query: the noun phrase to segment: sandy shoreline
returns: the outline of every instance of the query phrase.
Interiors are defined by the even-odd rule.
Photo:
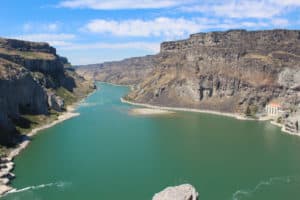
[[[32,130],[27,134],[26,135],[27,139],[20,143],[17,147],[12,150],[11,150],[7,156],[1,159],[7,161],[2,165],[6,165],[6,168],[0,170],[2,177],[0,179],[2,183],[0,183],[0,197],[1,197],[13,189],[9,184],[9,176],[15,177],[15,175],[11,172],[14,168],[14,163],[12,162],[14,158],[20,154],[30,143],[30,138],[34,136],[41,131],[45,129],[47,129],[56,125],[64,121],[80,115],[79,113],[74,112],[75,110],[75,106],[69,106],[66,112],[64,112],[58,116],[58,118],[51,123],[36,128]]]
[[[271,124],[275,126],[280,127],[282,132],[286,133],[291,135],[300,136],[300,134],[291,132],[287,130],[286,130],[284,125],[276,122],[271,119],[273,118],[268,117],[268,116],[255,119],[251,118],[248,118],[236,113],[237,114],[230,113],[226,113],[215,111],[206,110],[194,109],[186,108],[166,107],[156,106],[148,104],[136,103],[128,101],[122,98],[120,99],[122,103],[126,103],[132,105],[144,107],[154,109],[161,110],[176,111],[193,112],[210,114],[223,116],[230,117],[240,120],[244,120],[263,121],[270,121]]]
[[[129,114],[134,115],[164,115],[173,114],[176,113],[168,110],[157,109],[149,108],[148,108],[134,108],[129,111]]]
[[[227,113],[215,111],[205,110],[196,109],[188,108],[167,107],[157,106],[148,104],[136,103],[128,101],[122,98],[121,97],[121,102],[124,103],[126,103],[132,105],[144,107],[154,109],[160,110],[175,111],[192,112],[202,113],[218,115],[223,116],[235,118],[241,120],[257,120],[255,119],[247,118],[236,113],[237,114],[231,113]]]
[[[36,128],[32,130],[27,134],[25,135],[29,137],[29,138],[34,136],[39,132],[45,129],[51,128],[52,127],[64,121],[80,115],[79,113],[74,113],[75,107],[71,106],[69,107],[68,107],[67,111],[59,115],[57,119],[52,122],[52,123],[41,126]],[[15,148],[9,153],[7,157],[12,160],[15,157],[20,154],[21,151],[27,147],[30,142],[29,139],[28,139],[19,144],[17,148]]]

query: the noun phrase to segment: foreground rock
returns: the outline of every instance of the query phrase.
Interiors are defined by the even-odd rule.
[[[151,200],[198,200],[198,193],[194,187],[192,185],[188,184],[183,184],[183,185],[171,187],[169,187],[158,193],[154,195],[153,199]]]

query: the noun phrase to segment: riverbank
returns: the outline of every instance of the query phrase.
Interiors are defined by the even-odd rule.
[[[281,131],[287,133],[291,135],[300,136],[300,133],[290,132],[292,131],[287,130],[283,124],[278,123],[274,121],[269,122],[273,125],[281,128]]]
[[[12,172],[14,168],[14,166],[13,159],[20,154],[23,150],[27,148],[30,143],[31,138],[33,137],[41,131],[52,127],[56,125],[72,118],[76,117],[80,115],[79,113],[75,112],[76,108],[89,96],[93,94],[95,90],[94,91],[85,96],[84,98],[67,107],[65,112],[60,113],[60,114],[57,118],[57,119],[48,124],[45,124],[39,127],[32,129],[29,133],[25,134],[24,133],[24,138],[22,142],[20,143],[7,154],[7,156],[1,158],[0,166],[1,164],[0,173],[0,197],[4,196],[6,194],[10,191],[14,189],[9,184],[11,179],[15,178],[15,176]]]
[[[129,114],[134,115],[164,115],[173,114],[176,113],[168,110],[157,109],[149,108],[148,108],[134,108],[129,111]]]
[[[126,103],[132,105],[144,107],[152,109],[161,110],[176,111],[189,112],[193,112],[210,114],[223,116],[235,118],[241,120],[268,120],[263,118],[261,119],[256,119],[245,117],[237,113],[228,113],[215,111],[198,109],[188,108],[169,107],[161,106],[157,106],[149,104],[137,103],[126,100],[123,98],[120,99],[122,103]]]
[[[281,133],[279,128],[263,123],[236,120],[232,118],[186,112],[177,112],[173,115],[147,117],[127,115],[128,111],[134,108],[144,108],[121,103],[120,98],[128,92],[128,87],[115,87],[105,84],[98,84],[101,88],[83,103],[94,106],[85,106],[81,104],[77,110],[81,115],[40,133],[27,149],[15,159],[17,180],[11,181],[17,192],[13,191],[3,198],[9,200],[19,199],[23,200],[44,199],[86,199],[87,193],[90,199],[145,199],[151,199],[155,193],[170,185],[177,185],[188,182],[199,188],[204,184],[206,188],[200,192],[203,199],[221,199],[246,198],[250,195],[257,200],[263,200],[260,195],[254,192],[245,194],[237,191],[252,191],[263,182],[270,182],[269,187],[258,188],[271,198],[278,196],[287,196],[291,193],[298,195],[297,185],[299,178],[295,179],[292,174],[300,174],[295,169],[300,169],[300,159],[297,155],[300,143],[300,139]],[[262,168],[267,169],[277,166],[277,170],[268,172],[258,169],[256,163],[260,163]],[[278,191],[278,185],[287,188],[284,192]],[[233,177],[227,180],[219,179],[220,176]],[[114,180],[118,181],[118,186],[113,190]],[[93,155],[96,151],[97,156],[87,158],[87,155]],[[221,168],[225,169],[219,173],[214,173]],[[216,161],[229,160],[231,162],[213,162]],[[254,169],[253,173],[249,173],[249,168]],[[220,184],[215,185],[215,180],[219,180]],[[253,147],[250,152],[249,146]]]
[[[281,128],[281,131],[288,134],[293,135],[300,136],[300,134],[288,131],[283,124],[278,123],[272,120],[273,119],[267,116],[256,118],[256,119],[243,116],[237,113],[228,113],[215,111],[207,110],[195,109],[187,108],[167,107],[161,106],[157,106],[149,104],[137,103],[126,100],[123,98],[122,98],[120,99],[122,103],[126,103],[132,105],[144,107],[149,108],[155,110],[162,110],[173,111],[192,112],[203,113],[216,115],[229,117],[234,118],[240,120],[245,120],[264,121],[270,121],[271,124]]]
[[[24,136],[24,140],[15,148],[10,151],[6,157],[1,158],[1,164],[0,177],[1,175],[0,182],[0,197],[4,195],[13,189],[9,184],[10,180],[16,177],[15,176],[11,171],[15,168],[14,167],[13,159],[20,154],[23,150],[27,148],[30,143],[30,139],[38,133],[43,130],[47,129],[60,123],[66,120],[70,119],[74,117],[79,116],[79,113],[74,112],[75,110],[75,106],[68,106],[67,111],[58,116],[58,118],[49,124],[46,124],[36,128],[32,130],[27,134]]]

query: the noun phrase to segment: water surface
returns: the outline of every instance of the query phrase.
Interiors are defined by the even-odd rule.
[[[196,113],[179,112],[173,115],[163,116],[132,116],[127,113],[133,106],[122,104],[119,99],[128,92],[128,88],[99,83],[99,90],[89,97],[78,109],[80,116],[64,122],[42,132],[34,138],[31,144],[15,161],[17,178],[11,184],[18,189],[15,193],[10,194],[2,199],[9,200],[112,200],[150,200],[154,193],[158,192],[167,186],[185,183],[192,183],[200,193],[200,200],[300,200],[300,137],[283,134],[280,129],[265,122],[241,121],[226,117]]]

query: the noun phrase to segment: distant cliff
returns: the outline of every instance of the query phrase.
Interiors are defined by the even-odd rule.
[[[76,67],[76,71],[81,75],[87,79],[89,79],[107,82],[118,84],[130,85],[134,84],[138,84],[150,74],[158,63],[157,62],[156,56],[147,56],[141,57],[131,58],[120,61],[101,63],[103,64],[97,64],[81,66]]]
[[[12,145],[17,142],[19,130],[25,130],[33,124],[37,123],[34,119],[38,117],[45,116],[63,111],[70,100],[67,97],[73,98],[85,95],[89,90],[90,84],[72,70],[68,70],[63,66],[68,64],[67,59],[58,56],[54,48],[45,43],[38,43],[16,40],[0,38],[0,145]]]
[[[224,32],[215,32],[192,34],[189,39],[162,43],[160,53],[150,57],[151,62],[145,65],[144,57],[139,58],[140,63],[135,61],[134,65],[143,78],[138,80],[133,91],[127,95],[126,99],[134,102],[165,106],[182,107],[216,110],[218,111],[254,114],[261,111],[267,103],[275,99],[282,102],[287,107],[292,107],[299,104],[300,78],[300,31],[292,30],[251,31],[239,30],[232,30]],[[125,83],[121,80],[127,79],[126,83],[137,79],[131,76],[135,71],[123,64],[123,62],[118,62],[118,70],[119,77],[123,76],[127,78],[117,79],[119,83]],[[105,81],[115,82],[115,80],[104,79],[100,77],[112,77],[115,73],[114,69],[108,73],[102,68],[92,71],[87,67],[84,73],[92,73],[92,77]],[[141,68],[144,66],[148,66],[144,72]]]

